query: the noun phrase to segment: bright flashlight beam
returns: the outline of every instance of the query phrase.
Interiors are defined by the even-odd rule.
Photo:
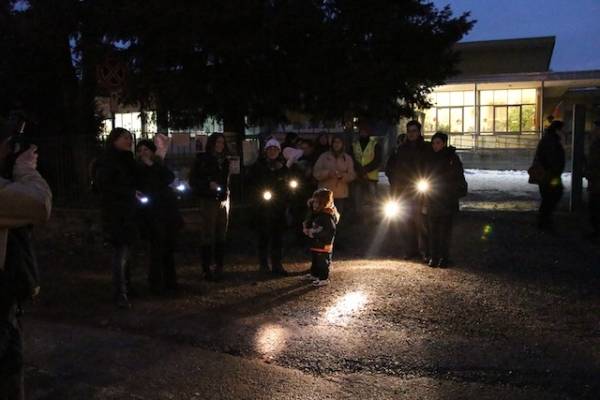
[[[395,201],[391,200],[393,201],[388,201],[384,206],[384,213],[387,218],[394,218],[398,216],[400,212],[400,206],[399,202]]]
[[[291,180],[289,184],[290,188],[294,189],[298,188],[299,184],[297,180]]]
[[[263,199],[267,201],[270,201],[271,200],[273,196],[271,192],[269,191],[265,191],[263,194]]]
[[[187,191],[186,190],[186,186],[184,184],[181,184],[177,185],[176,189],[181,192]]]
[[[424,179],[420,180],[419,180],[417,184],[417,188],[418,192],[422,193],[426,193],[429,191],[430,187],[430,185],[428,181]]]
[[[145,197],[140,197],[139,199],[140,203],[145,204],[147,204],[149,202],[149,198],[144,196]]]

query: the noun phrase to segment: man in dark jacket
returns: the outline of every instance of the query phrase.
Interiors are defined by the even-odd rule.
[[[289,182],[290,178],[289,171],[281,157],[281,148],[279,142],[275,139],[269,139],[265,146],[265,156],[260,158],[255,164],[250,171],[252,203],[255,205],[253,222],[258,232],[259,239],[258,248],[260,267],[261,271],[269,271],[269,258],[272,264],[270,269],[273,274],[287,275],[282,263],[282,239],[285,227],[286,211],[290,195]]]
[[[429,261],[426,226],[423,215],[421,214],[422,198],[415,189],[418,182],[425,178],[425,160],[431,152],[431,145],[425,141],[421,133],[421,124],[414,120],[407,123],[407,134],[406,139],[388,161],[386,171],[392,190],[392,196],[401,199],[406,210],[406,218],[401,221],[404,226],[402,237],[404,255],[406,259],[420,257],[425,262]]]
[[[553,231],[553,226],[552,215],[560,201],[563,193],[563,186],[561,176],[565,167],[565,151],[561,142],[562,131],[564,124],[562,121],[554,120],[546,130],[538,145],[535,156],[534,165],[540,166],[543,171],[543,175],[539,181],[539,189],[542,199],[539,211],[538,227],[542,230],[546,230]]]
[[[588,181],[588,191],[589,195],[588,202],[590,221],[592,231],[590,238],[594,239],[600,237],[600,120],[594,122],[595,126],[590,138],[591,140],[586,165],[586,177]]]
[[[176,177],[171,170],[165,166],[162,160],[155,155],[157,148],[151,140],[141,140],[136,146],[138,161],[138,170],[137,174],[139,191],[148,198],[148,202],[139,206],[140,231],[143,237],[147,239],[150,244],[151,258],[148,278],[152,291],[157,294],[161,294],[166,290],[172,291],[177,289],[174,255],[177,234],[183,225],[183,221],[178,209],[176,194],[170,186]]]
[[[429,266],[443,268],[447,267],[449,263],[449,249],[451,241],[454,215],[459,211],[459,199],[467,194],[467,185],[461,160],[457,155],[455,147],[447,147],[448,137],[445,133],[438,132],[432,138],[432,151],[427,158],[426,167],[426,175],[429,181],[430,189],[424,194],[423,211],[427,218],[427,224],[429,240],[429,253],[430,257]]]

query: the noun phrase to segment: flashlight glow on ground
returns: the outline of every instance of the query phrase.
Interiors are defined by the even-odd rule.
[[[268,356],[273,356],[280,352],[284,347],[287,334],[286,330],[280,326],[272,324],[268,324],[259,328],[255,340],[256,347],[259,353]]]
[[[355,292],[350,292],[340,297],[326,312],[324,318],[328,323],[345,325],[353,315],[358,313],[367,303],[367,295],[361,291],[353,291]]]
[[[291,180],[289,184],[290,188],[294,189],[298,188],[299,185],[297,180]]]
[[[270,201],[271,200],[273,196],[271,192],[269,191],[265,191],[263,194],[263,199],[267,201]]]
[[[423,193],[425,193],[429,191],[430,187],[430,185],[428,181],[424,179],[420,179],[417,184],[417,188],[418,192]]]

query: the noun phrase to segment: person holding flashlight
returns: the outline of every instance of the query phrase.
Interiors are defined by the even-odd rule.
[[[414,119],[406,124],[406,137],[389,159],[386,168],[386,174],[389,178],[392,197],[398,199],[402,199],[404,216],[401,229],[401,245],[405,260],[419,258],[425,263],[429,262],[427,231],[425,219],[421,212],[423,197],[422,191],[426,189],[425,172],[425,160],[431,152],[431,144],[425,141],[421,133],[421,124]],[[419,191],[419,183],[422,179],[421,185]]]
[[[432,151],[427,160],[426,176],[429,180],[421,182],[421,190],[423,194],[423,212],[426,216],[428,231],[430,259],[428,265],[433,268],[444,268],[449,265],[450,247],[454,217],[459,209],[459,199],[467,195],[468,187],[465,179],[463,165],[454,147],[448,145],[448,135],[438,131],[432,138]]]
[[[148,200],[146,204],[140,204],[138,213],[140,226],[140,234],[149,242],[151,255],[148,278],[152,292],[160,295],[166,291],[175,291],[177,287],[174,254],[177,234],[184,224],[178,209],[177,198],[171,186],[175,178],[173,172],[166,166],[161,158],[156,155],[157,147],[151,140],[140,140],[136,146],[136,151],[138,163],[138,188]]]
[[[190,174],[190,183],[194,196],[198,199],[198,203],[202,220],[201,246],[202,258],[202,269],[207,280],[221,280],[223,271],[226,245],[226,238],[229,220],[229,193],[230,171],[228,158],[229,154],[224,134],[214,132],[208,139],[206,146],[206,152],[198,155]],[[214,253],[215,273],[213,274],[211,267]]]
[[[276,275],[287,275],[282,263],[282,242],[285,226],[287,205],[289,200],[290,186],[290,174],[281,155],[281,147],[279,142],[272,137],[266,143],[263,157],[258,160],[251,169],[249,177],[252,190],[252,200],[254,204],[254,220],[252,221],[258,232],[258,250],[260,271],[270,272]],[[269,260],[271,265],[269,268]]]
[[[106,141],[106,149],[94,165],[94,186],[100,195],[102,225],[105,238],[112,246],[114,251],[112,264],[114,295],[117,306],[124,309],[130,308],[129,298],[130,284],[130,273],[129,269],[131,248],[138,236],[138,229],[136,215],[138,203],[142,199],[141,195],[137,190],[137,167],[132,150],[133,138],[131,133],[123,128],[115,128],[110,133]]]

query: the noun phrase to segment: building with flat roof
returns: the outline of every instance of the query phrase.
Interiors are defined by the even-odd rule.
[[[447,132],[450,136],[450,144],[460,149],[467,164],[478,167],[524,169],[531,160],[531,156],[550,117],[563,120],[570,132],[573,104],[583,104],[586,108],[586,131],[591,131],[595,120],[600,119],[600,70],[567,72],[557,72],[549,70],[555,43],[555,37],[541,37],[519,39],[467,42],[456,44],[462,58],[457,68],[460,73],[448,80],[446,84],[435,88],[430,97],[431,108],[420,112],[425,135],[430,136],[437,131]]]

